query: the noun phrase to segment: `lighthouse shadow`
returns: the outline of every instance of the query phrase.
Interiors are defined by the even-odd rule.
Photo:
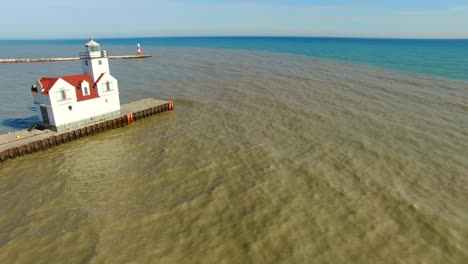
[[[30,128],[34,123],[39,122],[39,120],[37,116],[29,116],[31,117],[21,118],[14,118],[6,119],[1,121],[1,125],[15,130],[24,130]]]

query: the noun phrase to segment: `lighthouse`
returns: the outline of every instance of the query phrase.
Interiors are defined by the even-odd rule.
[[[117,79],[110,75],[108,57],[106,51],[102,51],[100,45],[91,38],[85,45],[85,51],[80,53],[80,57],[83,73],[81,74],[56,77],[43,77],[36,82],[31,88],[33,98],[33,102],[37,110],[39,120],[53,130],[60,132],[74,129],[97,122],[113,118],[120,116],[120,102],[118,84]]]

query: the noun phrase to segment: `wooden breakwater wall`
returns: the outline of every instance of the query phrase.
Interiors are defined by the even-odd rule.
[[[78,57],[69,57],[67,58],[18,58],[0,59],[0,63],[25,63],[44,62],[51,62],[72,61],[76,61],[81,59]],[[149,58],[153,56],[151,55],[120,55],[118,56],[108,56],[108,59],[140,59]]]
[[[147,117],[174,110],[174,103],[171,101],[158,101],[163,103],[161,104],[150,106],[144,104],[146,100],[146,103],[151,103],[150,99],[144,99],[127,105],[126,109],[131,109],[136,111],[123,114],[122,116],[108,120],[103,121],[80,128],[61,133],[54,133],[49,136],[47,132],[35,134],[29,138],[28,142],[22,142],[20,139],[16,141],[8,142],[8,145],[13,146],[3,150],[0,147],[0,164],[8,160],[17,158],[26,155],[47,150],[60,145],[86,137],[97,135],[110,130],[124,127],[136,121],[138,121]]]

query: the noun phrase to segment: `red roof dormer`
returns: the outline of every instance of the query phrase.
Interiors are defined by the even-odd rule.
[[[49,92],[58,80],[58,79],[62,79],[74,87],[77,99],[78,102],[86,100],[98,98],[99,96],[97,89],[93,82],[91,77],[87,74],[82,74],[78,75],[74,75],[50,78],[46,77],[41,78],[39,81],[42,87],[42,94],[47,95],[49,94]],[[81,84],[85,81],[89,83],[89,89],[90,95],[83,95],[81,88]]]

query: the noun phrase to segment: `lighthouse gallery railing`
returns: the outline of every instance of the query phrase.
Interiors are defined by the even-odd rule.
[[[104,58],[108,56],[106,51],[104,50],[99,53],[95,52],[97,53],[80,52],[80,59],[84,59],[99,58]]]

